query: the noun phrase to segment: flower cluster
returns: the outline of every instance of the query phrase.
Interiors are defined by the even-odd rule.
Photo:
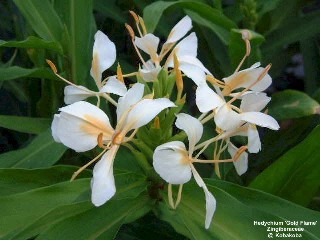
[[[271,85],[271,78],[268,74],[269,66],[262,68],[258,62],[248,69],[239,71],[245,59],[250,53],[250,33],[244,29],[243,38],[247,47],[247,52],[237,69],[232,75],[221,80],[216,79],[197,57],[198,38],[194,32],[188,34],[192,27],[192,21],[187,15],[174,26],[159,52],[160,38],[148,32],[141,17],[132,12],[140,36],[136,36],[131,26],[126,25],[134,48],[141,62],[137,72],[124,74],[119,64],[116,75],[102,79],[102,73],[114,64],[116,57],[116,49],[114,43],[99,30],[95,35],[90,73],[97,87],[96,91],[72,83],[61,76],[52,62],[47,60],[53,71],[59,78],[68,83],[64,90],[66,106],[59,109],[59,113],[55,115],[52,124],[52,135],[55,140],[78,152],[89,151],[98,146],[101,150],[100,154],[82,167],[73,175],[72,180],[84,169],[95,162],[91,186],[92,192],[92,203],[99,207],[115,195],[116,189],[113,172],[113,162],[120,147],[125,146],[134,151],[141,150],[138,145],[133,145],[137,138],[154,152],[151,161],[157,174],[168,183],[169,206],[176,208],[181,200],[182,185],[190,181],[192,176],[205,193],[206,205],[205,227],[209,229],[216,207],[216,200],[195,168],[194,163],[214,164],[216,173],[219,177],[219,163],[230,162],[234,164],[237,173],[241,175],[248,170],[248,153],[256,153],[262,149],[257,126],[277,130],[280,126],[271,116],[261,112],[270,100],[263,91]],[[183,77],[187,77],[193,81],[196,86],[196,105],[201,113],[198,119],[186,113],[179,113],[185,103],[185,94],[183,97]],[[112,125],[107,114],[99,107],[102,98],[115,107],[116,117],[116,124]],[[203,125],[212,120],[216,127],[211,138],[201,142],[203,131]],[[183,131],[188,139],[188,147],[181,141],[174,140],[173,121],[177,128]],[[202,153],[211,145],[214,149],[213,159],[201,159]],[[233,136],[244,136],[247,140],[244,146],[237,147],[233,140]],[[179,184],[179,190],[176,202],[173,201],[172,184]],[[83,100],[93,96],[98,99],[96,106]],[[231,158],[221,160],[220,156],[227,150]],[[153,138],[152,134],[154,127],[160,133]],[[137,134],[141,127],[149,134]],[[177,91],[173,91],[175,83]],[[142,56],[148,56],[146,61]],[[150,144],[148,139],[153,139]]]

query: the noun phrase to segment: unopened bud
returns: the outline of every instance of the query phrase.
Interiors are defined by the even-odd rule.
[[[177,57],[175,53],[174,55],[174,68],[176,75],[176,83],[178,91],[178,96],[180,93],[180,97],[181,96],[183,89],[183,80],[181,72],[179,68],[179,62]]]
[[[117,71],[117,76],[118,80],[124,83],[124,80],[122,70],[120,65],[118,62]]]
[[[160,129],[160,120],[158,116],[156,116],[154,120],[154,126],[156,129]]]

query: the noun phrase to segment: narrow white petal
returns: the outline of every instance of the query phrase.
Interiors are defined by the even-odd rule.
[[[91,186],[92,192],[91,199],[93,204],[98,207],[102,205],[106,202],[113,197],[116,192],[116,188],[114,179],[113,170],[113,165],[114,159],[119,147],[118,145],[115,145],[103,155],[100,161],[95,164],[93,171],[93,177],[91,181]]]
[[[225,103],[224,99],[223,99],[216,93],[205,83],[199,85],[196,91],[196,104],[200,112],[204,113],[213,110],[218,107],[220,107]]]
[[[91,104],[86,102],[81,101],[75,103],[59,109],[61,111],[59,121],[58,128],[55,133],[58,138],[63,144],[72,149],[79,152],[87,151],[93,148],[97,145],[97,138],[100,133],[104,134],[103,135],[103,140],[109,141],[112,136],[114,131],[110,124],[108,116],[99,108]]]
[[[173,107],[176,105],[168,99],[164,98],[160,98],[158,99],[144,99],[137,103],[130,111],[128,115],[126,120],[125,127],[126,131],[130,131],[132,129],[136,129],[147,124],[157,115],[163,110],[169,107]]]
[[[147,66],[145,66],[143,65],[142,69],[139,69],[139,72],[144,80],[147,82],[152,82],[156,80],[160,71],[161,71],[161,67],[159,66],[155,67],[155,66],[151,60],[150,60],[146,62]]]
[[[55,114],[54,117],[51,127],[52,134],[53,138],[55,141],[60,143],[61,142],[59,137],[57,133],[58,131],[59,126],[60,114]]]
[[[119,98],[118,102],[117,111],[116,109],[117,115],[117,121],[118,123],[120,119],[124,112],[127,112],[131,106],[135,104],[140,101],[143,96],[144,90],[144,85],[140,83],[136,83],[130,88],[124,96]]]
[[[114,76],[113,76],[109,78],[107,82],[100,90],[100,92],[108,93],[112,93],[120,96],[124,96],[126,94],[127,90],[127,89],[124,83],[120,81]]]
[[[94,37],[95,41],[94,42],[93,51],[93,55],[97,53],[99,57],[99,61],[101,72],[102,72],[109,68],[111,66],[112,66],[115,61],[116,57],[116,51],[115,44],[109,39],[107,35],[106,35],[102,32],[98,30]]]
[[[239,174],[237,175],[241,175],[243,174],[247,171],[248,167],[248,154],[245,152],[241,153],[241,154],[236,162],[233,162],[237,173]],[[229,141],[228,147],[228,151],[232,158],[234,157],[238,150],[239,149],[235,146],[230,142]]]
[[[199,140],[201,139],[203,132],[203,126],[199,120],[189,115],[184,113],[179,113],[181,114],[177,114],[177,118],[175,124],[178,128],[186,132],[187,136],[188,136],[189,146],[189,151],[193,152],[194,147]]]
[[[169,142],[161,145],[156,148],[153,155],[153,165],[156,172],[167,182],[173,184],[181,184],[185,183],[189,181],[191,177],[191,169],[188,160],[187,152],[184,143],[177,141],[172,141],[174,142]]]
[[[178,43],[174,49],[173,49],[171,54],[168,57],[165,65],[170,66],[168,67],[173,66],[173,54],[176,54],[178,58],[182,56],[189,56],[196,57],[197,55],[198,40],[196,35],[193,31],[192,33]]]
[[[134,40],[135,45],[146,53],[150,55],[151,59],[155,59],[153,58],[157,56],[157,50],[159,43],[160,39],[154,35],[149,33],[141,37],[135,37],[135,42]]]
[[[223,130],[230,130],[239,127],[242,123],[240,115],[234,111],[226,104],[218,108],[218,110],[214,118],[214,120],[217,126]]]
[[[94,93],[90,93],[91,91],[85,87],[81,86],[77,86],[77,87],[70,85],[69,85],[64,88],[64,100],[65,104],[71,104],[76,102],[81,101],[91,96],[94,96]]]
[[[188,77],[192,80],[193,80],[196,85],[200,85],[200,84],[205,82],[206,80],[206,75],[204,71],[198,67],[189,63],[186,63],[180,62],[179,69]]]
[[[255,124],[262,127],[266,127],[273,130],[278,130],[280,127],[276,120],[272,117],[266,114],[259,112],[246,112],[240,114],[241,118],[241,120],[254,124]]]
[[[174,43],[178,41],[187,34],[187,33],[192,27],[192,22],[189,16],[186,16],[180,20],[172,29],[169,35],[165,44]]]
[[[254,111],[258,112],[265,108],[271,99],[271,98],[266,95],[266,93],[260,92],[250,92],[252,93],[245,94],[242,98],[240,109],[244,112],[249,112]]]
[[[209,191],[206,186],[203,180],[198,173],[192,164],[190,164],[193,175],[198,185],[203,188],[205,194],[206,202],[206,209],[205,228],[207,229],[209,228],[212,221],[213,216],[216,209],[216,201],[212,194]]]
[[[259,134],[255,125],[251,124],[248,124],[248,151],[251,153],[258,153],[261,149],[261,143],[260,139]]]

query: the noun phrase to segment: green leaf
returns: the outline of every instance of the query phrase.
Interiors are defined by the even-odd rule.
[[[170,2],[158,1],[153,3],[149,5],[144,9],[143,14],[144,20],[147,26],[147,30],[150,32],[154,31],[162,15],[165,10],[171,7],[180,7],[186,10],[188,14],[194,21],[203,26],[207,27],[216,33],[223,42],[227,45],[229,34],[229,30],[238,27],[220,11],[211,7],[206,4],[200,2],[194,1],[182,1]]]
[[[111,201],[98,208],[92,208],[84,212],[65,219],[52,226],[46,231],[39,235],[38,239],[52,240],[59,239],[114,239],[115,236],[122,224],[129,222],[144,215],[146,212],[150,211],[149,199],[147,195],[143,195],[133,199],[127,199],[115,201]],[[135,215],[133,219],[131,215]],[[91,221],[95,219],[97,221]]]
[[[310,97],[305,93],[294,90],[284,90],[286,91],[279,92],[272,95],[272,100],[268,108],[269,110],[269,114],[279,120],[302,117],[307,116],[314,114],[320,114],[320,108],[319,103]]]
[[[63,54],[62,48],[61,45],[57,42],[51,41],[47,41],[39,38],[37,37],[31,36],[26,39],[27,40],[19,41],[6,41],[0,40],[0,47],[7,47],[26,48],[35,48],[46,49],[58,52],[59,54]]]
[[[93,35],[95,31],[95,25],[93,17],[93,7],[92,0],[55,0],[55,7],[66,25],[67,35],[65,39],[65,49],[68,54],[69,59],[71,66],[71,74],[70,79],[75,83],[80,85],[84,85],[88,86],[88,81],[92,57]]]
[[[320,125],[312,131],[306,139],[286,153],[259,175],[257,177],[250,185],[251,187],[276,195],[302,205],[307,206],[320,187],[320,151],[318,142],[320,138]]]
[[[38,134],[44,131],[49,128],[52,120],[44,118],[36,118],[26,117],[16,116],[0,115],[0,127],[2,127],[21,132],[25,133]]]
[[[30,0],[26,1],[14,0],[14,2],[33,29],[40,37],[46,40],[60,42],[63,30],[63,26],[59,17],[53,8],[49,0]]]
[[[158,214],[160,218],[168,222],[174,227],[176,231],[192,239],[245,239],[267,239],[267,227],[254,225],[254,221],[272,221],[283,222],[285,228],[286,226],[285,220],[296,221],[304,220],[307,221],[318,221],[320,217],[319,213],[315,212],[266,193],[256,190],[243,187],[230,183],[219,180],[207,179],[206,184],[209,190],[213,194],[217,201],[217,208],[211,226],[207,231],[204,227],[205,217],[205,199],[203,190],[194,183],[185,184],[182,195],[182,199],[176,210],[172,210],[163,202],[159,204],[159,210]],[[314,226],[301,226],[305,228],[303,234],[303,239],[319,239],[320,235],[320,229]],[[291,228],[296,226],[287,226]]]
[[[3,168],[41,168],[51,166],[59,160],[66,150],[67,148],[63,145],[54,141],[51,134],[51,130],[50,129],[40,134],[26,147],[22,149],[11,151],[0,155],[0,167]]]
[[[62,234],[66,234],[57,239],[74,239],[71,237],[63,237],[70,234],[99,235],[115,234],[120,226],[124,223],[130,222],[144,214],[150,210],[149,198],[140,194],[146,190],[147,183],[144,176],[133,173],[121,171],[116,171],[115,178],[117,189],[117,193],[109,202],[98,208],[94,207],[90,201],[90,179],[80,179],[70,182],[69,180],[73,173],[77,168],[69,166],[57,166],[52,168],[31,170],[19,169],[4,169],[0,170],[0,188],[5,195],[0,197],[2,217],[7,221],[0,221],[0,236],[4,239],[29,239],[41,233],[45,235],[47,239]],[[80,177],[84,175],[86,177],[91,176],[91,171],[85,171]],[[80,236],[76,239],[89,239]],[[57,230],[64,226],[63,231]]]
[[[271,51],[275,51],[280,49],[286,45],[302,40],[307,39],[314,36],[320,32],[319,28],[313,27],[320,25],[320,11],[316,11],[306,15],[302,17],[294,17],[289,21],[282,25],[274,31],[267,35],[265,44],[262,45],[263,49],[263,52],[267,53]]]
[[[5,81],[12,80],[22,78],[39,78],[55,80],[58,78],[52,73],[52,71],[47,68],[38,68],[28,69],[16,66],[11,66],[13,67],[1,68],[0,69],[0,83],[1,81]]]

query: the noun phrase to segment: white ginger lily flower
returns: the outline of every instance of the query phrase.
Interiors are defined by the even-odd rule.
[[[208,229],[212,220],[212,218],[216,208],[216,201],[212,194],[210,193],[203,180],[195,168],[192,163],[197,160],[192,158],[192,156],[195,146],[202,137],[203,126],[198,119],[186,114],[181,113],[177,115],[176,126],[180,129],[186,132],[189,142],[189,150],[187,150],[183,142],[177,141],[169,142],[161,145],[156,148],[153,157],[153,165],[157,173],[167,182],[171,184],[183,184],[189,181],[193,175],[198,185],[203,188],[206,200],[206,209],[205,228]]]
[[[91,185],[92,191],[92,201],[94,205],[99,206],[103,204],[107,201],[115,194],[116,190],[113,173],[113,162],[120,145],[131,140],[138,128],[147,124],[159,113],[166,108],[176,106],[171,101],[165,98],[153,99],[142,99],[144,90],[144,85],[136,83],[128,91],[124,96],[119,98],[117,110],[117,124],[115,128],[111,126],[107,115],[99,108],[89,103],[82,101],[77,102],[68,106],[59,109],[60,113],[55,115],[52,125],[52,134],[55,140],[78,152],[82,152],[90,150],[98,145],[105,149],[98,157],[91,161],[88,165],[96,160],[103,154],[102,158],[95,166],[93,170],[93,177]],[[135,130],[128,138],[126,135],[132,130]]]
[[[115,45],[102,31],[97,31],[94,37],[95,39],[93,48],[92,65],[90,72],[90,74],[95,81],[96,85],[99,90],[98,92],[91,91],[87,88],[82,86],[70,85],[65,87],[64,93],[65,95],[64,100],[66,104],[71,104],[75,102],[83,100],[91,96],[98,96],[104,93],[112,93],[117,95],[122,96],[128,91],[124,83],[120,81],[114,76],[110,77],[104,86],[102,83],[102,73],[106,70],[113,65],[116,59],[116,50]]]
[[[223,91],[224,96],[229,95],[234,90],[241,88],[248,88],[254,91],[259,92],[266,90],[271,84],[272,80],[269,74],[265,74],[263,78],[260,81],[256,82],[259,77],[265,70],[265,68],[261,67],[259,62],[254,64],[249,68],[234,73],[230,76],[223,79],[225,83],[225,87]]]

